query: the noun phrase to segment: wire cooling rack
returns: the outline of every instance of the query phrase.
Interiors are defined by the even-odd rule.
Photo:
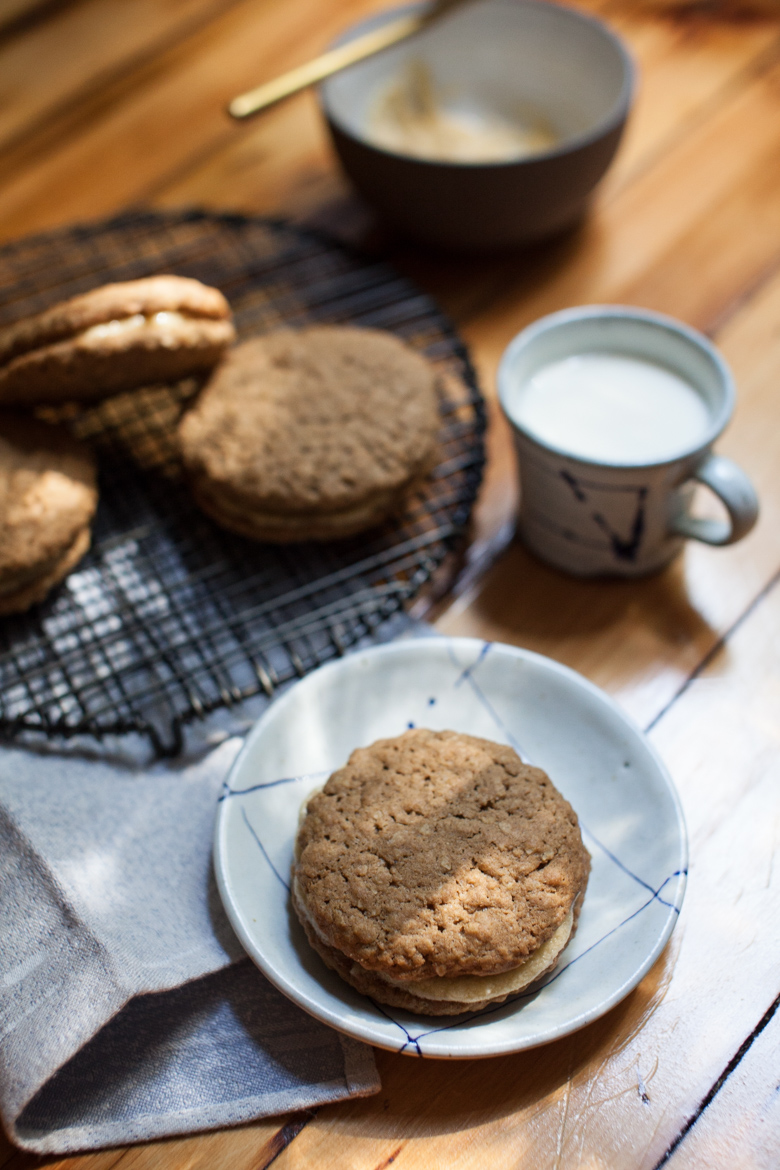
[[[43,604],[22,617],[0,619],[0,733],[7,738],[33,732],[59,736],[142,733],[160,755],[179,752],[184,723],[279,685],[342,653],[413,597],[453,548],[469,517],[484,467],[484,406],[465,347],[433,301],[387,265],[362,258],[321,236],[272,221],[195,213],[134,213],[110,221],[49,233],[0,248],[0,325],[102,283],[171,271],[220,287],[232,304],[240,337],[312,322],[347,322],[391,330],[427,356],[440,369],[440,463],[402,515],[371,532],[347,541],[279,546],[250,542],[220,529],[193,506],[174,446],[176,421],[200,388],[192,378],[173,387],[153,387],[114,397],[86,410],[65,412],[67,424],[97,452],[101,492],[91,551],[64,584]]]

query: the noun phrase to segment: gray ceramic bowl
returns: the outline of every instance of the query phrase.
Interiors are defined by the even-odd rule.
[[[525,244],[563,230],[583,215],[589,196],[615,155],[631,103],[634,75],[631,59],[620,40],[600,21],[546,0],[478,0],[454,11],[421,34],[342,72],[320,85],[320,99],[340,161],[357,188],[391,226],[414,240],[446,249],[480,251]],[[557,134],[559,144],[540,155],[495,163],[451,163],[418,158],[377,147],[369,138],[368,119],[378,92],[413,59],[426,63],[436,87],[447,92],[447,100],[489,109],[511,118],[516,109],[532,107],[543,115]],[[377,15],[349,29],[342,42],[420,5],[411,5]]]

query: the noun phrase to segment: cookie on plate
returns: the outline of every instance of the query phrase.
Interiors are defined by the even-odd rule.
[[[68,401],[91,401],[151,383],[173,381],[215,365],[235,336],[229,304],[219,291],[193,279],[170,275],[160,275],[123,283],[108,284],[58,304],[34,316],[0,330],[0,404],[24,407]]]
[[[62,428],[21,416],[0,412],[0,615],[21,613],[40,601],[67,575],[90,547],[90,524],[97,504],[96,467],[91,452]]]
[[[279,542],[346,537],[372,527],[398,508],[409,491],[432,466],[438,419],[435,369],[394,335],[376,330],[317,325],[300,331],[283,330],[239,344],[226,356],[180,425],[181,448],[197,503],[219,524],[249,538]]]
[[[542,770],[523,764],[513,748],[464,734],[417,729],[354,751],[345,767],[334,773],[320,792],[309,798],[298,834],[292,884],[293,904],[314,950],[353,987],[381,1002],[413,1012],[436,1015],[456,1014],[500,1003],[552,970],[574,931],[588,879],[590,860],[581,838],[576,814]]]

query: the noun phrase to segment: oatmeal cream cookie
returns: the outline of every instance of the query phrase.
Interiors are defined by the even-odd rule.
[[[575,928],[591,864],[581,838],[577,816],[542,770],[523,764],[513,748],[463,734],[417,729],[354,751],[345,767],[334,773],[320,792],[310,798],[299,830],[293,872],[293,903],[312,946],[350,985],[384,1003],[426,1014],[454,1014],[502,1002],[552,969]]]
[[[91,401],[151,383],[173,381],[214,366],[235,337],[229,304],[219,291],[193,279],[172,275],[160,275],[122,283],[108,284],[62,302],[34,316],[0,330],[0,404],[23,407],[71,401]]]
[[[219,524],[249,538],[278,541],[343,538],[369,528],[393,512],[432,466],[438,418],[435,372],[427,361],[390,333],[349,327],[319,326],[296,331],[284,330],[242,343],[228,354],[180,425],[181,449],[196,501]]]
[[[39,601],[77,564],[90,545],[90,524],[97,505],[96,469],[92,453],[62,428],[22,416],[0,412],[0,614],[20,613]]]

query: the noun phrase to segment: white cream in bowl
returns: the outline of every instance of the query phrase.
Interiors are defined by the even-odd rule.
[[[412,58],[383,84],[379,86],[369,112],[367,128],[371,140],[381,148],[412,156],[445,162],[478,163],[500,162],[520,159],[552,149],[560,139],[541,113],[528,110],[511,117],[485,103],[467,101],[437,84],[430,68],[422,58]]]

